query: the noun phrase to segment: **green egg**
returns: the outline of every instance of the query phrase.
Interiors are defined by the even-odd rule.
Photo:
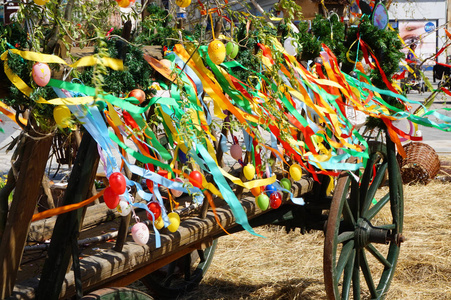
[[[230,58],[234,59],[237,55],[239,50],[239,46],[237,44],[233,43],[233,49],[231,53],[229,54]]]
[[[234,48],[234,43],[232,42],[228,42],[226,45],[226,54],[229,55],[231,54]]]

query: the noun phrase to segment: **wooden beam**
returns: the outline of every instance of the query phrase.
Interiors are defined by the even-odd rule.
[[[42,271],[41,278],[36,296],[39,299],[59,299],[62,284],[66,275],[67,270],[71,260],[72,248],[72,242],[78,238],[84,212],[83,208],[60,215],[57,220],[48,252],[48,256],[46,260]],[[95,177],[97,164],[99,159],[97,148],[97,144],[93,138],[86,131],[83,135],[82,140],[68,184],[64,198],[64,205],[67,205],[81,202],[88,196]]]
[[[23,251],[32,217],[36,207],[42,179],[45,169],[53,138],[52,135],[43,135],[31,129],[27,134],[21,158],[21,163],[13,199],[6,224],[0,247],[0,298],[4,299],[10,296],[12,292],[22,257]]]

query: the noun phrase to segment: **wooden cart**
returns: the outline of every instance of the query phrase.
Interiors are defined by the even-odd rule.
[[[89,243],[93,239],[79,243],[81,229],[87,226],[97,227],[95,219],[105,221],[114,217],[114,213],[105,208],[105,203],[76,210],[48,219],[32,223],[29,238],[44,240],[52,236],[46,259],[40,274],[28,274],[27,265],[14,265],[13,260],[3,267],[2,275],[19,274],[22,280],[15,283],[11,299],[55,299],[60,298],[111,299],[115,296],[133,299],[152,299],[141,292],[123,288],[135,281],[140,280],[164,298],[173,298],[197,285],[211,262],[218,238],[226,234],[216,221],[213,211],[205,205],[198,208],[192,205],[179,210],[182,220],[179,230],[174,233],[163,230],[161,234],[162,247],[156,248],[151,241],[145,246],[136,245],[127,234],[131,217],[121,217],[118,232],[110,236],[114,240],[100,246],[103,250],[88,256],[82,253],[94,246],[83,247],[83,243]],[[393,143],[388,139],[385,143],[377,142],[369,144],[372,153],[365,169],[355,173],[343,172],[337,179],[333,198],[326,195],[325,189],[328,185],[328,176],[322,177],[318,183],[308,176],[293,184],[292,191],[294,195],[304,197],[306,204],[302,206],[293,204],[286,197],[281,208],[262,211],[257,207],[253,196],[236,189],[251,225],[277,224],[292,228],[325,230],[324,263],[324,277],[328,299],[348,299],[352,293],[355,299],[363,295],[376,299],[383,299],[393,277],[402,240],[403,210],[402,183]],[[98,160],[95,141],[85,132],[64,197],[64,205],[75,204],[87,196],[95,176]],[[230,208],[217,198],[216,214],[221,224],[230,234],[244,229],[236,224]],[[18,224],[8,224],[9,237],[13,242],[26,239],[28,231]],[[25,256],[35,252],[38,246],[30,246],[25,249]],[[16,282],[15,278],[9,278],[1,289],[8,289],[7,283]],[[83,229],[81,236],[90,235]],[[29,279],[22,274],[33,275]],[[14,231],[23,236],[10,234]]]

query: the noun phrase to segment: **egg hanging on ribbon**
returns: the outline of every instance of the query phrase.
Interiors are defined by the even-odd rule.
[[[246,179],[248,180],[252,180],[254,178],[255,172],[255,168],[253,164],[247,164],[243,169],[243,173]]]
[[[287,178],[282,178],[280,181],[280,185],[285,189],[289,191],[290,191],[292,185],[290,180]]]
[[[243,153],[241,146],[237,144],[233,144],[230,148],[230,154],[232,157],[233,158],[237,160],[242,159],[242,151]]]
[[[188,7],[191,4],[191,0],[176,0],[175,2],[177,6],[184,8]]]
[[[280,192],[273,192],[269,198],[269,203],[271,207],[271,208],[276,209],[281,206],[282,200],[282,196]]]
[[[146,245],[149,239],[149,231],[147,226],[143,223],[137,223],[132,227],[131,232],[134,242],[140,245]]]
[[[56,123],[56,124],[62,128],[67,128],[70,124],[71,117],[71,113],[68,107],[64,105],[59,105],[54,108],[53,112],[53,116]]]
[[[269,197],[266,194],[262,193],[256,199],[257,206],[263,211],[267,209],[268,209],[270,201]]]
[[[172,189],[170,189],[171,194],[175,197],[180,197],[183,193],[183,192],[178,190]],[[175,178],[174,181],[178,182],[183,183],[183,180],[180,178]]]
[[[180,217],[177,213],[173,212],[172,212],[168,214],[168,218],[170,223],[171,224],[167,227],[170,232],[176,232],[180,225]]]
[[[161,216],[154,222],[154,224],[155,228],[159,230],[164,227],[164,222]]]
[[[272,184],[270,184],[265,187],[265,192],[268,196],[268,197],[273,193],[277,191],[276,187]]]
[[[47,3],[50,1],[48,0],[33,0],[35,4],[43,6],[42,5],[48,4]]]
[[[144,91],[140,89],[134,89],[129,93],[129,97],[133,97],[137,99],[139,102],[140,103],[144,102],[146,99],[146,95]]]
[[[200,172],[198,171],[192,171],[189,176],[189,181],[192,185],[201,189],[202,189],[202,176]]]
[[[123,174],[119,172],[115,172],[111,174],[109,178],[109,183],[111,188],[116,194],[121,195],[125,192],[126,188],[126,180]]]
[[[217,40],[211,41],[208,47],[208,54],[213,63],[218,65],[222,63],[225,59],[226,54],[226,50],[224,45],[221,41]]]
[[[51,78],[51,71],[48,65],[45,63],[36,62],[33,66],[32,69],[32,75],[33,79],[37,85],[43,87],[47,85]]]
[[[299,181],[301,179],[302,175],[302,171],[301,167],[297,164],[290,165],[289,172],[291,176],[294,181]]]
[[[148,209],[153,213],[155,220],[157,220],[161,215],[161,208],[158,202],[152,201],[147,204]],[[152,215],[150,213],[146,211],[147,218],[151,221],[153,221]]]
[[[106,204],[108,208],[113,209],[117,207],[120,201],[119,195],[114,192],[111,188],[112,187],[108,187],[106,188],[105,188],[103,196],[105,204]]]
[[[251,192],[254,197],[258,197],[262,192],[262,187],[260,186],[258,187],[251,188]]]
[[[116,208],[120,215],[122,216],[126,216],[131,212],[132,208],[129,202],[125,200],[126,199],[122,196],[120,196],[120,201],[117,207]]]

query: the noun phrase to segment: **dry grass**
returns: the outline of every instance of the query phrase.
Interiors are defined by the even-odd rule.
[[[322,270],[323,232],[315,232],[305,235],[295,232],[288,234],[281,228],[270,226],[256,229],[265,239],[255,237],[247,233],[240,233],[221,238],[211,266],[199,288],[187,295],[182,299],[325,299]],[[403,244],[394,279],[386,299],[451,299],[451,183],[437,181],[433,181],[427,185],[404,186],[405,207],[404,214],[404,231],[407,241]],[[441,160],[451,161],[451,156],[442,156]]]
[[[286,234],[283,228],[271,226],[256,228],[256,231],[267,238],[259,238],[244,232],[221,238],[219,242],[212,264],[199,288],[183,297],[182,300],[229,299],[308,299],[325,299],[322,261],[324,237],[322,232],[313,232],[302,236],[298,231]],[[404,234],[407,238],[402,247],[397,269],[386,299],[404,300],[451,299],[451,183],[435,180],[426,185],[413,185],[404,187],[405,208],[404,213]],[[451,161],[451,156],[442,156],[440,160]]]

